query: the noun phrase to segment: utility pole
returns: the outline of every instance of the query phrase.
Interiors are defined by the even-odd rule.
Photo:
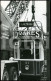
[[[50,40],[49,42],[50,36],[49,37],[48,35],[47,40],[48,45],[47,46],[49,45],[49,46],[47,49],[47,77],[49,81],[50,79],[50,44],[49,44]],[[50,32],[50,1],[51,0],[47,1],[47,32],[51,33]]]

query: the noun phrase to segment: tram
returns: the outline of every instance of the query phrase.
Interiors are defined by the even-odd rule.
[[[25,75],[23,76],[28,75],[39,77],[41,76],[42,69],[44,60],[44,53],[43,42],[44,44],[43,39],[43,35],[42,31],[40,31],[37,27],[35,28],[33,27],[34,23],[35,22],[21,22],[19,23],[22,29],[22,25],[23,26],[29,27],[28,26],[30,27],[32,24],[32,27],[27,29],[23,31],[24,30],[19,30],[18,28],[18,31],[14,31],[14,35],[13,33],[14,37],[14,60],[17,61],[18,61],[19,65],[19,71],[20,75]]]

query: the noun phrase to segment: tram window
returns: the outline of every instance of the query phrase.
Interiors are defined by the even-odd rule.
[[[30,49],[31,47],[31,42],[27,42],[27,45]]]
[[[17,49],[15,49],[15,54],[14,58],[17,58]]]
[[[26,49],[22,50],[20,48],[20,53],[21,59],[31,59],[31,50]]]
[[[15,45],[14,52],[14,58],[17,58],[17,45]]]
[[[25,42],[21,41],[20,50],[20,59],[33,59],[34,57],[34,55],[32,51],[35,49],[32,49],[31,51],[31,41],[29,41]],[[26,46],[24,48],[24,43]],[[33,45],[33,44],[32,43],[32,45]]]
[[[36,59],[39,59],[39,49],[35,49]]]
[[[19,43],[21,44],[20,48],[24,48],[24,42]]]
[[[35,51],[36,59],[39,59],[39,40],[37,38],[35,41]]]
[[[20,48],[25,48],[26,50],[27,48],[31,48],[31,42],[24,42],[23,41],[20,43]],[[26,46],[25,45],[26,45]],[[24,47],[25,46],[25,47]],[[26,47],[26,48],[25,47]]]
[[[39,40],[37,40],[39,39],[35,40],[35,49],[39,49]]]

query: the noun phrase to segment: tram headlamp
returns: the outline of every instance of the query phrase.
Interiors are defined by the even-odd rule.
[[[44,71],[44,64],[41,68],[41,73],[45,72]]]
[[[21,69],[19,72],[19,77],[21,73]]]
[[[29,70],[29,65],[25,65],[25,70]]]

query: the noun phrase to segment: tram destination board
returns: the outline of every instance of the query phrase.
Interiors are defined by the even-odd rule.
[[[34,22],[19,22],[19,27],[33,27],[34,26]]]

